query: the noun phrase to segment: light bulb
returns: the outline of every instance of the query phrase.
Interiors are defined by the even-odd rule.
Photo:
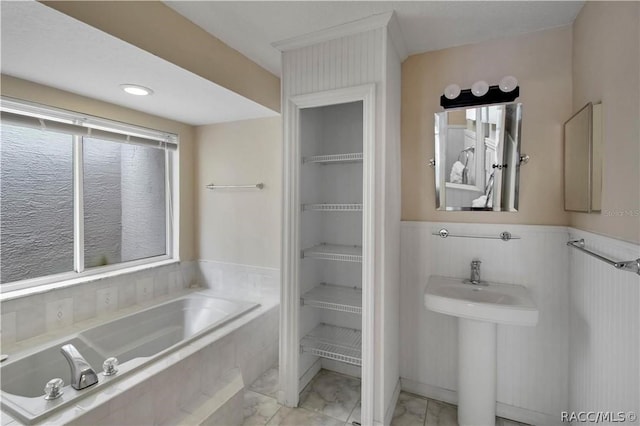
[[[502,78],[499,83],[499,87],[502,92],[508,93],[513,91],[518,85],[518,80],[513,76],[508,75]]]
[[[471,91],[474,96],[479,97],[483,96],[488,92],[489,88],[489,86],[487,82],[483,80],[482,80],[475,82],[471,87]]]
[[[143,86],[132,84],[121,84],[120,87],[127,93],[138,96],[145,96],[153,94],[153,90]]]
[[[444,95],[446,98],[451,100],[456,98],[460,95],[461,91],[460,87],[456,84],[451,84],[446,87],[444,91]]]

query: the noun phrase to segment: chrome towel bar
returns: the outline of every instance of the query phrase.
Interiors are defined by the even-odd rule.
[[[519,239],[522,237],[514,236],[509,232],[505,231],[496,236],[469,235],[461,235],[451,234],[447,229],[443,228],[436,232],[431,234],[435,236],[439,236],[443,238],[452,237],[474,238],[483,239],[499,239],[505,242],[514,239]]]
[[[584,239],[578,239],[576,240],[571,240],[567,242],[567,245],[577,249],[608,264],[613,266],[618,269],[626,271],[633,272],[640,275],[640,258],[634,260],[626,261],[619,261],[617,262],[596,253],[586,248]]]
[[[256,183],[258,184],[244,185],[218,185],[212,184],[206,185],[206,188],[211,190],[220,189],[256,189],[260,190],[264,188],[264,184],[262,183]]]

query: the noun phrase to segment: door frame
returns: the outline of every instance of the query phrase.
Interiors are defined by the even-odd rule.
[[[375,218],[376,104],[375,99],[376,85],[373,83],[339,89],[306,94],[290,97],[284,104],[283,191],[281,286],[280,359],[280,375],[281,391],[278,399],[284,405],[294,407],[298,405],[299,391],[299,329],[298,325],[300,305],[299,278],[299,267],[301,248],[299,244],[300,224],[300,168],[302,163],[300,143],[300,109],[328,106],[363,101],[363,145],[362,274],[362,343],[361,425],[373,424],[374,378],[374,328],[375,290],[374,286],[375,228]]]

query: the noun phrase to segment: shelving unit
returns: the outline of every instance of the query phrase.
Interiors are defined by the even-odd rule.
[[[406,57],[404,41],[396,38],[397,20],[391,12],[275,44],[282,52],[283,66],[290,70],[282,78],[283,128],[282,290],[280,348],[280,402],[289,408],[300,404],[300,393],[322,368],[361,378],[361,421],[363,425],[384,424],[386,413],[394,411],[389,398],[380,399],[379,395],[391,395],[395,392],[397,367],[398,349],[394,332],[400,322],[393,298],[375,298],[383,290],[398,293],[400,261],[392,250],[380,250],[380,243],[394,248],[399,245],[400,192],[395,190],[400,179],[400,159],[401,63]],[[375,200],[385,200],[385,215],[377,215]],[[375,328],[382,317],[387,327]],[[363,54],[345,55],[348,50]]]
[[[362,246],[349,246],[323,243],[306,249],[302,250],[302,258],[310,258],[314,259],[347,262],[362,262]]]
[[[336,326],[320,323],[317,327],[301,339],[300,343],[302,352],[355,365],[360,367],[362,361],[361,346],[361,331],[349,328]]]
[[[354,163],[363,161],[363,152],[358,152],[356,153],[337,154],[327,155],[318,155],[306,157],[303,158],[303,163],[318,163],[322,164],[343,163]]]
[[[363,266],[363,232],[364,206],[364,161],[369,159],[363,155],[364,141],[363,137],[364,107],[362,100],[303,109],[300,113],[300,150],[297,158],[299,173],[298,183],[300,189],[296,213],[299,217],[298,239],[299,255],[296,260],[299,264],[296,284],[299,304],[297,308],[298,329],[295,333],[298,352],[297,376],[299,389],[304,388],[313,375],[307,372],[325,368],[361,377],[362,358]]]
[[[348,287],[324,283],[321,283],[304,294],[301,299],[303,305],[324,309],[358,314],[362,314],[362,290],[356,287]]]
[[[303,204],[302,211],[321,211],[344,212],[362,212],[362,203],[341,203],[343,204],[335,203],[319,203],[317,204]]]

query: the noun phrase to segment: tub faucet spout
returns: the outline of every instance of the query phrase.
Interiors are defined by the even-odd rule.
[[[98,382],[98,378],[96,373],[89,364],[82,356],[73,344],[67,344],[61,347],[61,351],[67,360],[71,369],[71,385],[74,389],[79,390],[86,388]]]

